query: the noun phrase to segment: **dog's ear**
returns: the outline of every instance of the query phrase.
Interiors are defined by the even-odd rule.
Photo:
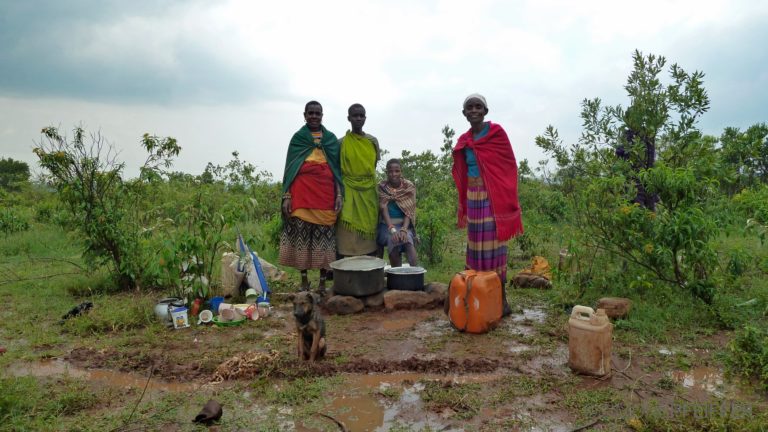
[[[313,302],[313,304],[317,305],[318,304],[321,302],[321,298],[319,294],[313,292],[309,295],[311,295]]]
[[[296,297],[296,293],[289,293],[287,297],[290,302],[294,302]]]

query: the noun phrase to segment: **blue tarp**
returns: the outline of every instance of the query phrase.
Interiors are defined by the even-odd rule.
[[[249,287],[255,289],[260,292],[260,297],[259,301],[266,301],[267,297],[267,294],[271,293],[257,254],[251,250],[245,242],[241,234],[238,234],[238,246],[241,256],[245,255],[250,256],[251,260],[239,260],[237,270],[241,272],[255,272],[260,286],[258,287]],[[249,262],[253,265],[248,266]]]

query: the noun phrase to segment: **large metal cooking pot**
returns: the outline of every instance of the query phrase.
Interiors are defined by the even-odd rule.
[[[424,275],[426,272],[425,268],[413,266],[415,267],[394,267],[387,269],[387,290],[399,290],[420,291],[424,290]]]
[[[385,261],[379,258],[368,256],[358,256],[345,258],[332,262],[330,265],[333,270],[333,279],[334,283],[333,290],[335,294],[362,297],[369,296],[381,292],[384,288],[384,273]]]

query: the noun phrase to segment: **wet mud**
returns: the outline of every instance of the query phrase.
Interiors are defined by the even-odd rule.
[[[350,316],[326,316],[328,352],[324,360],[312,363],[298,360],[295,351],[295,327],[288,307],[276,308],[268,321],[231,328],[201,327],[169,332],[169,340],[164,348],[106,349],[75,347],[63,358],[11,366],[9,374],[41,376],[66,375],[118,387],[141,388],[149,382],[148,390],[185,393],[207,386],[248,381],[258,377],[281,381],[304,377],[342,376],[345,384],[324,395],[322,413],[345,424],[349,430],[388,430],[398,424],[407,424],[414,430],[531,430],[569,430],[581,425],[577,413],[563,404],[569,392],[607,389],[621,395],[624,407],[641,406],[652,400],[664,409],[673,409],[676,403],[725,399],[758,400],[745,395],[722,375],[722,371],[708,365],[714,353],[705,349],[655,346],[626,346],[614,341],[613,372],[609,377],[576,376],[568,367],[566,316],[552,317],[544,307],[520,308],[494,330],[484,335],[468,335],[454,330],[441,310],[377,311]],[[427,406],[422,399],[425,382],[438,381],[447,385],[481,383],[483,394],[503,394],[510,383],[529,380],[538,388],[483,407],[473,418],[460,420],[452,407]],[[285,428],[300,431],[332,430],[329,418],[319,416],[298,420],[285,413]],[[675,367],[674,356],[682,356],[700,362],[685,371]],[[717,333],[704,342],[717,347],[724,337]],[[563,383],[567,383],[571,390],[563,391]]]

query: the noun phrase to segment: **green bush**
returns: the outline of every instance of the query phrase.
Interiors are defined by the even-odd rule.
[[[759,387],[764,391],[768,391],[768,331],[751,325],[747,325],[735,334],[734,339],[729,342],[727,349],[726,363],[731,373],[749,379],[755,379]]]
[[[768,185],[763,184],[758,187],[743,190],[734,196],[732,200],[736,207],[745,219],[754,219],[764,225],[768,225]]]
[[[416,231],[418,236],[417,251],[420,258],[432,264],[438,263],[442,261],[447,247],[447,239],[452,226],[455,222],[455,218],[454,214],[446,204],[446,198],[443,197],[450,195],[446,187],[441,192],[430,195],[419,200],[417,211]]]
[[[0,230],[4,233],[6,237],[14,233],[25,231],[29,229],[29,224],[26,219],[22,217],[18,211],[13,208],[7,208],[0,211]]]
[[[49,202],[43,202],[34,207],[34,220],[41,223],[48,223],[52,221],[56,210],[55,205]]]
[[[728,251],[728,261],[726,267],[729,274],[734,277],[741,276],[750,269],[750,263],[754,261],[754,257],[748,252],[741,248]]]

